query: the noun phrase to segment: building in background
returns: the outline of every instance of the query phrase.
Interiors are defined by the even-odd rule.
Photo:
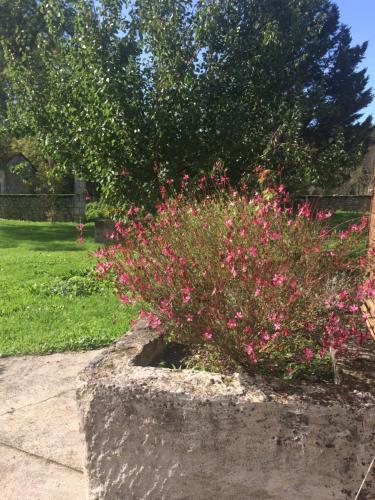
[[[35,180],[36,171],[34,167],[31,163],[22,153],[18,153],[6,163],[0,167],[0,194],[31,194],[35,192]],[[17,171],[18,168],[22,168],[22,177]]]

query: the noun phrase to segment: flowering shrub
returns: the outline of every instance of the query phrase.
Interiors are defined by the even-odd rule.
[[[230,189],[224,176],[217,180],[218,192],[195,198],[188,196],[188,179],[185,175],[182,193],[168,199],[167,187],[162,189],[163,200],[158,204],[156,216],[140,217],[140,211],[134,207],[127,212],[131,222],[117,225],[116,245],[99,251],[98,273],[114,278],[122,302],[128,302],[140,299],[149,305],[152,312],[143,312],[150,325],[168,338],[193,345],[206,344],[221,357],[252,371],[259,369],[286,374],[297,366],[324,359],[331,354],[341,355],[352,340],[363,343],[367,337],[367,330],[360,306],[364,299],[375,294],[374,283],[365,277],[365,259],[351,259],[353,243],[367,225],[366,217],[342,232],[330,230],[326,223],[331,214],[327,212],[314,213],[306,202],[293,211],[288,205],[289,200],[283,186],[273,189],[268,188],[248,197],[245,185],[239,193]],[[262,184],[267,173],[263,169],[259,174]],[[206,184],[204,177],[201,181],[202,194]]]

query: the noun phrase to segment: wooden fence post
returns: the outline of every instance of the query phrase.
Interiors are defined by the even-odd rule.
[[[368,248],[368,251],[375,251],[375,174],[373,177],[373,189],[370,208],[369,219]],[[362,311],[368,315],[366,322],[369,329],[370,333],[375,341],[375,304],[374,299],[366,300],[362,306]],[[374,258],[371,258],[371,267],[369,270],[370,277],[374,278],[375,273],[374,262]]]

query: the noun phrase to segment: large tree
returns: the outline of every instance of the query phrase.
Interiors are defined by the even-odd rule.
[[[34,48],[23,48],[21,58],[14,50],[7,36],[2,36],[9,87],[8,116],[14,126],[34,136],[45,152],[59,168],[73,171],[101,185],[104,194],[117,200],[138,199],[154,192],[155,183],[154,166],[170,177],[178,177],[184,171],[194,174],[210,170],[218,160],[222,161],[233,179],[237,180],[253,166],[263,162],[277,171],[292,189],[305,189],[310,186],[331,186],[344,180],[365,152],[372,129],[371,119],[362,120],[361,111],[372,99],[365,70],[358,70],[367,45],[353,46],[348,27],[340,24],[338,7],[329,0],[137,0],[129,2],[118,0],[90,1],[41,0],[37,3],[44,27],[36,38],[37,55]]]

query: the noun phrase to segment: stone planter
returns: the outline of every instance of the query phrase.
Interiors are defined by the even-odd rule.
[[[95,242],[100,243],[104,243],[111,242],[110,236],[113,232],[115,228],[115,223],[113,220],[107,219],[99,219],[95,221],[95,236],[94,238]]]
[[[212,373],[151,367],[152,362],[164,349],[162,341],[140,321],[127,335],[93,362],[80,374],[80,385],[77,393],[81,430],[86,449],[85,465],[90,499],[129,500],[151,499],[156,500],[246,500],[250,499],[305,500],[353,499],[374,454],[374,433],[375,399],[371,395],[352,392],[344,401],[332,387],[300,386],[299,390],[281,388],[279,381],[272,386],[258,379],[238,375],[226,376]],[[361,499],[375,498],[375,478],[370,473]]]

